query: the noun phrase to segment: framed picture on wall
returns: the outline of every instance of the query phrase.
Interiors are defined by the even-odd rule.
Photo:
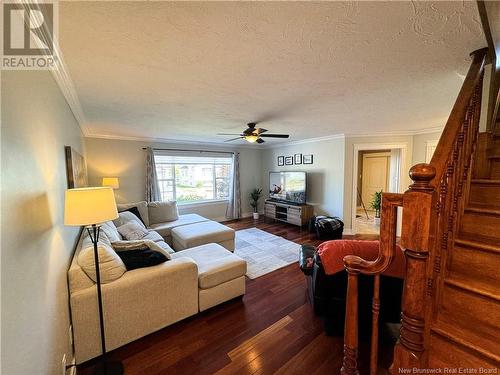
[[[299,165],[302,164],[302,154],[295,154],[294,157],[294,163],[295,165]]]
[[[66,168],[68,189],[87,187],[88,185],[88,180],[85,160],[83,156],[81,155],[70,146],[65,146],[65,150]]]
[[[285,157],[285,165],[293,165],[293,158],[292,156],[289,156]]]
[[[303,155],[303,160],[302,158],[303,164],[313,164],[313,155],[311,154],[307,155]]]
[[[278,156],[277,160],[278,162],[278,166],[284,166],[284,156]]]

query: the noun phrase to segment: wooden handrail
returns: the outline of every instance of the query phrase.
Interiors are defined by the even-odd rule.
[[[403,195],[395,193],[382,193],[381,218],[381,229],[379,252],[377,258],[373,261],[367,261],[357,256],[351,255],[344,257],[343,261],[348,274],[348,283],[344,338],[344,354],[341,374],[350,375],[360,374],[357,367],[358,339],[358,274],[375,275],[374,286],[374,295],[372,303],[372,330],[371,347],[370,374],[375,375],[377,370],[378,334],[378,318],[380,306],[379,295],[379,275],[389,267],[395,255],[396,245],[397,209],[403,205]]]
[[[370,364],[370,374],[375,375],[377,371],[379,292],[380,275],[391,263],[395,254],[396,240],[397,208],[403,206],[401,243],[406,259],[406,274],[403,290],[400,339],[395,348],[393,368],[396,374],[401,368],[426,367],[427,332],[432,303],[431,296],[436,300],[440,297],[433,294],[432,289],[438,281],[433,280],[433,276],[446,259],[442,253],[449,248],[458,229],[458,218],[463,210],[466,193],[470,179],[470,168],[477,138],[481,105],[481,93],[485,59],[487,48],[472,52],[472,62],[464,82],[430,163],[417,164],[410,169],[410,177],[413,183],[404,194],[382,193],[382,202],[379,255],[375,261],[368,261],[353,255],[344,257],[344,265],[348,274],[348,282],[344,342],[344,353],[341,375],[357,375],[358,331],[358,274],[374,275],[374,296],[372,304],[372,330]]]
[[[430,184],[433,188],[437,189],[446,167],[446,163],[449,157],[452,152],[453,142],[457,137],[460,131],[463,120],[468,110],[470,101],[477,87],[483,71],[488,48],[482,48],[471,53],[473,60],[447,122],[437,145],[430,163],[435,169],[435,175]]]

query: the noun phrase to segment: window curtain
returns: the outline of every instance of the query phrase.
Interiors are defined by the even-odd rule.
[[[232,171],[231,176],[231,182],[229,188],[229,201],[226,212],[226,217],[229,219],[237,219],[241,217],[241,201],[240,186],[239,163],[239,155],[236,151],[233,155]]]
[[[156,169],[155,158],[153,150],[150,146],[146,150],[147,155],[146,160],[146,199],[148,202],[157,201],[161,201],[161,197],[160,190],[158,182]]]

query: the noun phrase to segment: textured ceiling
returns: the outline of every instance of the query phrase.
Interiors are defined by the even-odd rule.
[[[261,126],[273,132],[291,133],[291,141],[343,133],[353,134],[417,130],[443,126],[458,92],[469,64],[468,53],[486,45],[475,2],[414,2],[60,2],[60,45],[84,112],[88,132],[94,135],[221,142],[228,137],[214,136],[218,132],[240,132],[249,121],[262,121]]]

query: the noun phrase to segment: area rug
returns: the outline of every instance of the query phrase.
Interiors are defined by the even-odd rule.
[[[299,250],[301,245],[256,228],[251,228],[242,230],[236,231],[235,249],[234,253],[247,261],[247,277],[254,279],[298,261]]]

